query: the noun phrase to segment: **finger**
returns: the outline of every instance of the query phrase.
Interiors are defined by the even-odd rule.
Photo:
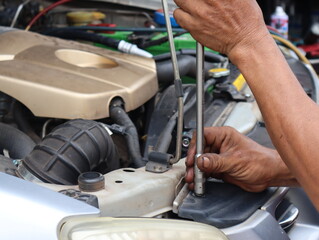
[[[189,182],[188,187],[190,190],[194,190],[194,183],[190,183]]]
[[[173,15],[177,22],[182,28],[187,29],[193,29],[194,23],[196,20],[189,14],[185,11],[179,8],[178,8],[174,11]]]
[[[204,153],[219,153],[219,147],[220,149],[222,143],[222,139],[224,139],[223,129],[218,128],[214,127],[204,128]],[[186,160],[186,166],[190,167],[190,166],[194,165],[194,161],[196,153],[196,147],[197,135],[195,130],[193,134],[189,147]]]
[[[187,154],[186,161],[186,163],[185,161],[187,167],[190,167],[194,165],[195,160],[196,148],[192,148],[190,149],[189,149]]]
[[[213,127],[209,128],[205,128],[204,131],[204,136],[207,143],[207,145],[211,147],[211,151],[215,153],[218,153],[228,133],[228,132],[225,128],[221,127]]]
[[[185,178],[185,182],[190,183],[192,183],[194,180],[194,169],[192,168],[187,168]]]
[[[196,132],[194,132],[189,146],[186,159],[186,166],[190,167],[194,165],[195,156],[196,152],[196,134],[194,134]]]
[[[197,165],[201,171],[202,171],[209,174],[215,174],[224,173],[228,171],[231,167],[231,165],[230,167],[232,161],[227,161],[227,154],[223,154],[207,153],[209,154],[204,154],[197,158]]]
[[[230,127],[210,127],[204,129],[204,134],[205,140],[207,144],[210,148],[208,152],[217,153],[224,152],[228,150],[233,144],[231,143],[238,142],[239,142],[239,139],[240,133],[235,130],[234,128]]]
[[[186,165],[186,167],[192,167],[194,165],[195,159],[195,155],[188,155],[185,163]]]
[[[187,154],[186,163],[187,161],[186,165],[189,166],[189,167],[194,165],[195,157],[197,149],[196,150],[197,138],[197,133],[195,129],[192,134],[192,138],[190,142]],[[206,146],[206,143],[205,138],[204,141],[204,145],[205,147],[204,152],[209,152],[209,151],[205,151],[205,149],[209,149],[208,150],[211,148],[208,146]]]
[[[184,10],[183,11],[189,12],[192,8],[192,4],[191,1],[187,0],[174,0],[175,4],[180,8]]]

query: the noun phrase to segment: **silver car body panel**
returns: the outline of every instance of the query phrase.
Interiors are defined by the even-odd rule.
[[[0,213],[2,217],[0,219],[0,233],[1,239],[12,240],[22,239],[26,240],[30,239],[35,240],[58,240],[57,234],[61,226],[68,218],[76,216],[99,216],[100,211],[96,208],[77,200],[71,198],[38,185],[0,172]]]
[[[282,229],[278,223],[271,214],[265,211],[261,210],[257,210],[250,218],[243,223],[226,229],[221,229],[226,235],[230,240],[243,240],[243,236],[245,240],[290,240],[288,236]]]

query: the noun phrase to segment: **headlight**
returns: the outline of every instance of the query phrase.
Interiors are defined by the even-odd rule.
[[[72,219],[66,222],[62,227],[59,239],[64,240],[142,240],[220,240],[227,240],[227,237],[219,230],[211,226],[195,222],[175,220],[159,219],[133,218],[83,218],[79,219]]]

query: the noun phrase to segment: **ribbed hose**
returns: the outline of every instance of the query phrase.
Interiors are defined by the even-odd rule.
[[[134,124],[126,113],[123,108],[123,104],[122,100],[118,99],[114,99],[111,104],[110,107],[110,116],[115,123],[125,127],[126,133],[125,137],[128,148],[130,157],[135,167],[140,167],[145,166],[145,162],[144,162],[140,151],[140,147],[137,130]]]
[[[3,149],[8,150],[11,159],[21,159],[23,158],[30,153],[35,146],[35,144],[33,140],[28,136],[24,133],[17,129],[9,125],[2,123],[0,123],[0,150],[2,155],[3,153]]]
[[[113,142],[108,132],[103,124],[94,121],[78,119],[67,122],[59,126],[46,136],[40,144],[36,146],[32,152],[24,159],[23,164],[27,170],[42,181],[51,183],[69,185],[77,184],[78,177],[81,173],[100,169],[103,164],[104,170],[100,173],[105,173],[119,168],[119,159],[117,151]]]

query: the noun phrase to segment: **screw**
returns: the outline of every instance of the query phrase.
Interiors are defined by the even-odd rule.
[[[188,138],[183,138],[182,142],[182,146],[185,148],[188,148],[190,144],[190,139]]]

